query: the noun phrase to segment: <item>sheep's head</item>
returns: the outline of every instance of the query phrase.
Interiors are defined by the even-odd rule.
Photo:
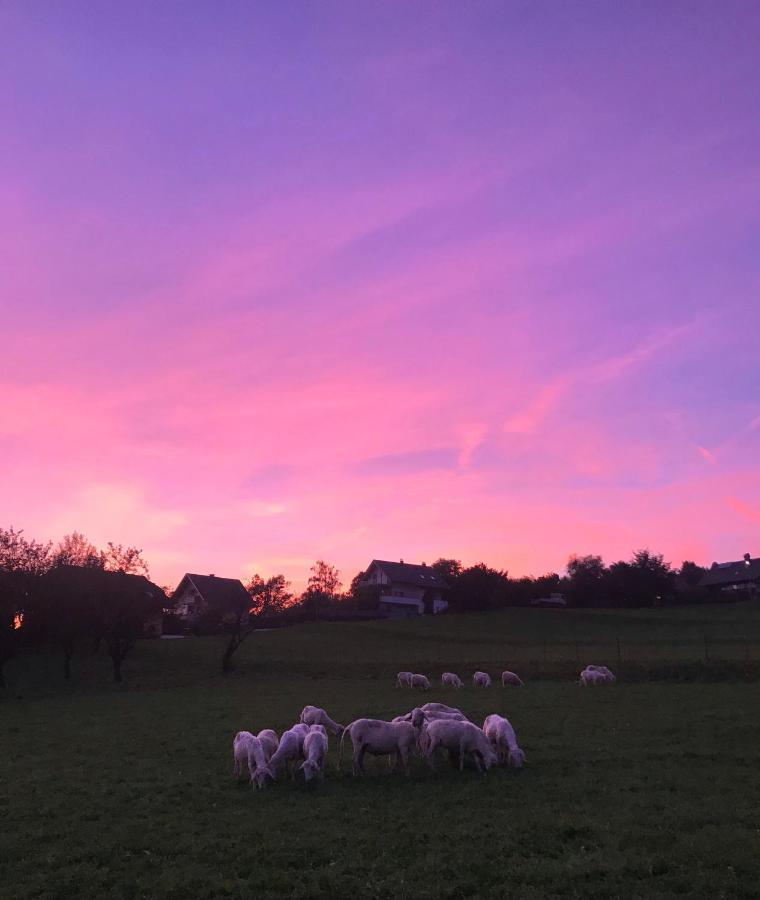
[[[318,775],[319,767],[313,762],[307,759],[302,764],[300,768],[303,773],[305,781],[308,783]]]
[[[514,748],[508,752],[508,761],[510,766],[516,768],[522,768],[526,760],[524,752],[519,748]]]
[[[421,708],[414,708],[409,715],[412,726],[418,730],[422,727],[426,720],[425,714]]]
[[[274,772],[269,765],[257,767],[251,777],[252,786],[255,788],[263,788],[266,784],[275,780]]]

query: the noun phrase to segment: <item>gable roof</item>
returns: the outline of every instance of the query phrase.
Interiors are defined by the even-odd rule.
[[[714,563],[701,579],[700,586],[706,587],[745,583],[760,580],[760,558],[748,559],[723,563]]]
[[[239,579],[218,577],[214,575],[206,575],[186,573],[178,586],[177,591],[181,588],[184,582],[188,580],[198,592],[208,605],[217,608],[231,608],[242,602],[247,603],[251,602],[250,596]]]
[[[429,566],[413,564],[402,562],[395,562],[380,560],[372,560],[367,572],[374,567],[381,569],[392,582],[426,588],[435,588],[441,590],[449,589],[448,583]]]

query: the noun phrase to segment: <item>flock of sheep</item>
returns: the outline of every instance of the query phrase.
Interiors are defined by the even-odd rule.
[[[440,703],[427,703],[389,721],[362,717],[345,726],[334,721],[324,709],[309,705],[302,710],[299,722],[279,736],[271,729],[264,729],[256,735],[247,731],[238,732],[233,741],[234,775],[240,777],[247,767],[252,786],[262,788],[285,773],[294,779],[299,771],[306,782],[324,778],[324,769],[328,748],[328,731],[340,738],[339,768],[347,735],[353,747],[353,775],[364,774],[364,755],[385,756],[408,774],[410,756],[416,751],[434,770],[437,751],[448,753],[450,762],[463,770],[466,761],[470,761],[478,771],[488,770],[499,762],[520,769],[525,761],[525,755],[518,745],[515,731],[508,719],[495,713],[487,716],[481,728],[470,721],[459,709]],[[614,674],[607,667],[590,665],[580,674],[580,684],[587,687],[615,682]],[[426,676],[409,672],[398,672],[395,685],[430,690],[430,681]],[[456,673],[444,672],[441,678],[442,685],[462,689],[463,683]],[[501,679],[504,686],[523,686],[522,680],[513,672],[504,671]],[[473,676],[473,684],[478,687],[490,687],[491,679],[487,672],[476,671]]]

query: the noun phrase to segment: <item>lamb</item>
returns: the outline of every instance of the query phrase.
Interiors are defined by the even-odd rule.
[[[456,673],[448,672],[443,672],[441,678],[441,682],[442,686],[450,686],[456,689],[460,689],[464,687],[463,682]]]
[[[408,759],[417,739],[417,731],[410,722],[388,722],[380,720],[363,718],[354,721],[346,727],[341,737],[340,746],[339,767],[342,761],[343,745],[346,735],[350,736],[353,747],[353,755],[352,770],[354,775],[365,774],[363,762],[365,753],[373,755],[384,755],[395,754],[397,766],[401,762],[406,773],[409,774]]]
[[[249,751],[253,745],[254,735],[247,731],[241,731],[236,734],[233,743],[233,772],[234,776],[238,777],[243,774],[243,763],[248,764],[249,755]]]
[[[611,671],[610,669],[605,666],[590,665],[586,667],[586,671],[595,671],[600,673],[604,675],[607,681],[613,682],[616,681],[616,677]]]
[[[579,683],[584,687],[602,685],[607,683],[611,683],[610,679],[603,673],[595,670],[585,669],[580,676]]]
[[[299,768],[303,771],[306,783],[317,777],[321,780],[324,778],[324,764],[328,749],[328,739],[325,727],[320,724],[314,724],[304,738],[303,751],[306,758]]]
[[[277,748],[268,761],[258,767],[254,774],[256,782],[261,786],[266,779],[275,780],[279,769],[284,766],[287,771],[294,777],[293,765],[303,758],[303,750],[305,737],[310,728],[304,724],[297,724],[282,734]]]
[[[508,685],[517,687],[525,685],[518,675],[508,670],[503,672],[501,678],[502,684],[505,688]]]
[[[300,717],[300,722],[309,726],[319,724],[330,730],[334,734],[339,735],[343,730],[343,726],[331,719],[324,709],[309,705],[306,705],[302,711]]]
[[[464,767],[465,756],[470,754],[479,772],[483,767],[487,770],[498,762],[498,758],[484,732],[472,723],[449,720],[436,720],[428,723],[425,732],[425,755],[429,766],[434,769],[434,754],[437,748],[441,747],[458,753],[460,772]]]
[[[473,685],[477,687],[491,687],[491,679],[489,674],[481,671],[476,671],[473,676]]]
[[[411,680],[411,688],[418,688],[426,691],[431,689],[430,681],[425,675],[419,674],[413,674]]]
[[[514,768],[521,768],[525,761],[525,755],[518,745],[514,729],[508,719],[496,714],[492,714],[486,717],[483,726],[483,731],[497,754],[501,762],[505,762]]]
[[[264,729],[259,732],[257,736],[262,746],[266,762],[268,762],[271,757],[277,749],[279,743],[279,739],[275,731],[271,729]]]
[[[413,673],[404,671],[402,672],[398,672],[396,680],[396,686],[401,687],[405,686],[410,687],[412,686],[412,681]]]

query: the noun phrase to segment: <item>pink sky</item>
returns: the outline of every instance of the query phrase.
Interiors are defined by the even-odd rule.
[[[373,557],[432,562],[439,555],[488,562],[518,575],[562,570],[570,553],[601,553],[609,562],[646,546],[676,563],[760,555],[760,81],[757,77],[760,13],[754,3],[319,3],[9,3],[0,6],[0,312],[0,521],[43,539],[78,529],[100,546],[109,540],[142,547],[156,581],[175,584],[186,570],[241,577],[282,572],[300,588],[317,557],[338,565],[346,582]]]

